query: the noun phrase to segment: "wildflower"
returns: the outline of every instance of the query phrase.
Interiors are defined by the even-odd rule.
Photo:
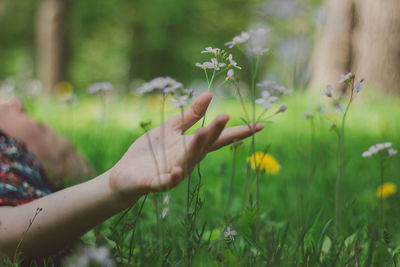
[[[340,77],[338,82],[340,83],[349,82],[353,79],[354,79],[355,75],[351,72],[348,73],[344,75],[345,74],[340,74]]]
[[[229,54],[228,58],[227,58],[229,62],[229,65],[227,66],[230,66],[234,67],[238,69],[242,69],[241,68],[240,66],[237,66],[237,62],[235,62],[232,58],[232,54]]]
[[[227,73],[227,75],[225,79],[227,81],[232,78],[234,74],[234,70],[233,69],[229,69]]]
[[[255,103],[258,105],[263,105],[265,109],[267,109],[271,108],[272,104],[273,103],[279,100],[279,98],[275,96],[271,96],[269,92],[270,91],[265,90],[261,92],[261,97],[262,98],[256,99]]]
[[[184,95],[177,98],[174,98],[170,99],[170,101],[174,106],[176,108],[181,108],[185,107],[188,103],[188,99],[189,99],[188,95]]]
[[[264,49],[260,47],[252,47],[254,48],[250,48],[249,51],[254,54],[260,56],[269,51],[271,49],[267,48]]]
[[[391,158],[396,155],[398,151],[392,148],[388,149],[388,154],[390,158]]]
[[[168,205],[169,203],[170,198],[169,194],[167,194],[164,199],[163,202],[163,203]]]
[[[287,110],[287,106],[284,104],[282,105],[281,105],[276,113],[282,113],[286,111]]]
[[[257,83],[256,85],[257,87],[261,87],[271,92],[271,93],[274,92],[281,94],[293,94],[293,90],[289,90],[287,89],[282,85],[281,85],[274,81],[273,81],[266,80],[261,83]]]
[[[313,115],[310,110],[307,110],[306,112],[302,114],[302,116],[304,119],[308,119],[313,117]]]
[[[161,216],[163,219],[165,218],[169,210],[169,208],[167,205],[163,210]]]
[[[167,94],[175,92],[176,90],[180,90],[183,89],[183,84],[177,81],[170,77],[157,77],[146,83],[144,85],[137,89],[137,93],[139,94],[152,93],[163,93]]]
[[[111,83],[109,82],[99,82],[101,83],[96,83],[90,86],[88,90],[89,93],[91,94],[95,94],[112,90],[113,87]]]
[[[369,157],[373,156],[373,155],[378,153],[382,150],[386,149],[392,146],[392,144],[391,142],[388,142],[384,143],[379,143],[370,147],[367,151],[365,151],[362,153],[362,157]]]
[[[364,87],[364,83],[362,82],[356,82],[354,86],[353,92],[356,93],[360,92]]]
[[[214,64],[211,62],[204,62],[203,64],[199,63],[196,63],[195,66],[196,66],[203,69],[204,70],[208,69],[212,69],[214,68]]]
[[[219,70],[221,66],[222,67],[226,66],[226,64],[224,63],[219,63],[217,59],[216,58],[212,58],[211,61],[212,65],[213,63],[213,68],[216,68],[214,69]]]
[[[225,238],[230,239],[228,240],[234,241],[234,236],[238,235],[237,234],[237,231],[235,230],[230,230],[232,229],[228,226],[226,230],[225,232],[224,230],[224,234]]]
[[[250,38],[250,33],[248,32],[242,32],[240,35],[236,36],[230,41],[226,43],[225,42],[225,46],[228,46],[229,48],[233,48],[235,45],[247,42]]]
[[[388,182],[378,187],[376,194],[378,198],[386,198],[390,196],[395,194],[397,190],[397,186],[394,183]]]
[[[217,55],[220,51],[220,49],[218,48],[206,47],[208,48],[204,48],[206,49],[200,52],[203,53],[211,53],[215,55]]]
[[[274,175],[279,173],[281,167],[279,163],[277,162],[275,158],[270,155],[263,152],[256,152],[255,154],[250,157],[247,157],[247,162],[250,162],[250,165],[252,169],[258,169],[261,171],[265,171],[265,173],[270,175]]]
[[[333,87],[331,85],[327,85],[326,88],[326,90],[322,93],[328,97],[332,97],[332,95]]]

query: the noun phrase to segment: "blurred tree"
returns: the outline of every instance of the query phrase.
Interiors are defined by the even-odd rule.
[[[67,6],[68,0],[42,0],[38,9],[36,26],[37,62],[37,66],[39,77],[43,84],[44,89],[48,92],[52,90],[57,83],[66,79],[67,61],[67,32],[66,28]]]
[[[396,0],[377,1],[371,0],[327,0],[325,4],[325,17],[321,27],[319,40],[314,51],[312,73],[312,85],[320,89],[327,84],[337,84],[339,74],[353,71],[359,78],[365,77],[368,83],[387,92],[400,92],[400,17],[398,13],[400,9],[400,1]]]

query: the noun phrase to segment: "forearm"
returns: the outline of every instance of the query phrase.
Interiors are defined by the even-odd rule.
[[[29,222],[33,217],[37,208],[41,208],[42,210],[35,219],[31,227],[24,237],[21,246],[19,250],[23,252],[25,256],[34,256],[45,255],[60,249],[86,232],[101,222],[126,208],[136,202],[140,195],[134,195],[125,203],[117,202],[109,184],[109,177],[110,171],[105,173],[89,181],[57,192],[24,205],[13,207],[0,207],[0,254],[4,253],[12,257],[25,229],[27,229]]]

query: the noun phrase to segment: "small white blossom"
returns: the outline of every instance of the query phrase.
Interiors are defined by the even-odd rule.
[[[364,83],[362,82],[356,82],[354,86],[353,92],[356,93],[361,92],[359,91],[363,90],[364,86]]]
[[[305,119],[312,118],[313,116],[313,115],[310,110],[307,110],[306,112],[302,114],[302,117]]]
[[[237,65],[237,61],[236,63],[232,58],[232,54],[229,54],[228,58],[226,59],[228,59],[231,66],[237,68],[237,69],[241,69],[241,67]]]
[[[225,238],[230,239],[228,240],[234,241],[234,237],[237,235],[237,231],[235,230],[230,230],[232,229],[228,226],[226,230],[225,232],[224,230],[224,234]]]
[[[233,40],[224,44],[230,48],[233,48],[235,45],[247,42],[248,41],[250,37],[250,33],[248,32],[242,32],[240,35],[236,36],[232,39]]]
[[[225,79],[226,80],[228,80],[232,78],[234,74],[234,70],[233,69],[229,69],[227,73],[227,75]]]
[[[174,106],[176,108],[181,108],[185,107],[188,103],[188,99],[189,99],[188,95],[184,95],[177,98],[174,98],[170,99],[170,101]]]
[[[355,77],[353,73],[351,72],[348,73],[344,75],[345,74],[340,74],[340,77],[338,82],[341,83],[347,82],[351,80]]]
[[[220,51],[220,49],[218,48],[206,47],[208,48],[204,48],[206,49],[200,52],[203,53],[211,53],[215,55],[217,55]]]
[[[257,87],[261,87],[271,92],[276,92],[280,94],[293,94],[293,90],[286,89],[283,85],[281,85],[274,81],[265,80],[265,81],[256,84]]]
[[[333,87],[331,85],[327,85],[326,88],[326,90],[322,93],[328,97],[332,97],[332,95]]]
[[[205,70],[208,69],[212,69],[214,68],[214,64],[211,62],[203,62],[205,63],[200,64],[202,63],[196,63],[195,66],[201,68]]]
[[[253,47],[254,48],[250,48],[249,51],[254,54],[260,56],[269,51],[270,50],[269,48]]]
[[[220,70],[220,67],[223,67],[227,65],[224,63],[217,62],[219,61],[215,58],[212,58],[211,61],[212,65],[213,63],[213,68],[217,69],[215,70]]]
[[[383,150],[391,147],[392,145],[392,143],[390,142],[386,142],[384,143],[379,143],[375,145],[372,145],[368,150],[363,152],[362,155],[362,157],[368,157],[373,156],[373,155],[378,153]],[[389,151],[388,152],[389,154]]]
[[[101,83],[96,83],[90,86],[88,90],[89,93],[92,94],[96,94],[102,92],[104,92],[112,90],[113,87],[111,83],[109,82],[99,82]]]
[[[396,155],[398,151],[392,148],[388,149],[388,154],[390,158],[391,158]]]
[[[271,96],[269,92],[270,91],[265,90],[261,92],[261,98],[257,99],[256,99],[255,103],[258,105],[263,105],[266,110],[270,109],[273,103],[279,100],[279,98],[275,96]]]
[[[162,212],[161,217],[164,219],[166,216],[169,210],[169,207],[168,206],[164,208]]]
[[[168,205],[170,200],[170,196],[171,195],[167,194],[164,199],[163,202],[163,203]]]

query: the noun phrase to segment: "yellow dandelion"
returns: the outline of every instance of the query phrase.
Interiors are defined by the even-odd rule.
[[[267,154],[263,152],[257,152],[249,158],[248,156],[246,162],[250,162],[250,165],[252,169],[258,169],[261,171],[265,171],[266,174],[270,175],[274,175],[279,173],[281,167],[274,157],[269,154]]]
[[[397,187],[394,183],[388,182],[378,187],[376,194],[379,199],[382,195],[382,198],[386,198],[396,193],[397,189]]]

